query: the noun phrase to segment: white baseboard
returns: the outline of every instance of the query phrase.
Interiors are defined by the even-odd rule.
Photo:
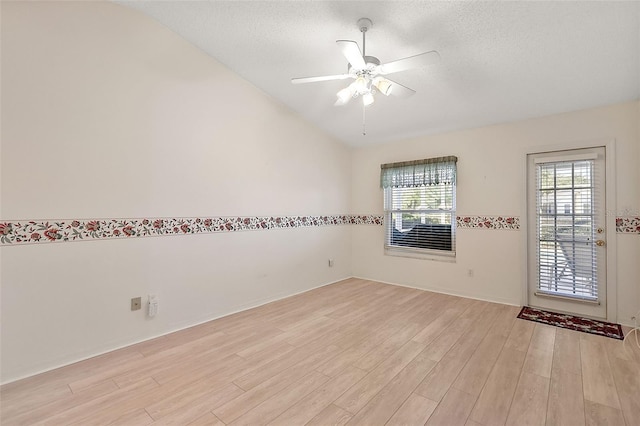
[[[221,315],[216,315],[197,321],[179,325],[164,332],[140,339],[127,342],[115,343],[111,346],[87,354],[79,355],[72,360],[58,363],[51,367],[36,370],[33,372],[13,378],[0,384],[4,385],[67,366],[131,346],[164,336],[222,318],[251,309],[301,294],[351,278],[347,277],[330,282],[321,284],[308,289],[293,293],[280,293],[271,297],[255,301],[235,307],[232,311]]]
[[[481,297],[460,292],[455,292],[448,289],[441,288],[437,287],[433,287],[425,288],[390,282],[383,281],[376,279],[371,278],[354,276],[353,278],[357,278],[381,283],[391,285],[425,291],[428,291],[436,293],[449,295],[471,299],[494,303],[497,303],[510,306],[523,306],[519,303],[515,303],[511,301],[504,299],[496,298],[494,299]]]

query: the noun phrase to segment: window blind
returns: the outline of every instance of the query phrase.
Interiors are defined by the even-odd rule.
[[[598,297],[596,247],[594,243],[596,239],[596,226],[594,222],[596,191],[594,172],[594,160],[545,162],[536,165],[537,207],[537,217],[538,293],[595,301]]]

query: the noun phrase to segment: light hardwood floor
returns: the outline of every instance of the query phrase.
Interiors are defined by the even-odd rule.
[[[3,386],[1,390],[2,425],[52,424],[189,425],[341,425],[345,424],[382,425],[640,425],[640,348],[614,340],[516,319],[518,308],[356,279],[351,279],[318,289]]]

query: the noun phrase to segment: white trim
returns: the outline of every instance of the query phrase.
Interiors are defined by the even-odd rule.
[[[527,306],[529,303],[528,299],[529,289],[529,258],[528,254],[529,250],[529,237],[528,233],[529,227],[529,157],[532,148],[526,148],[522,154],[521,181],[523,185],[523,197],[521,197],[522,205],[521,209],[522,215],[520,219],[521,245],[521,252],[523,256],[522,262],[524,268],[521,268],[522,275],[521,284],[522,282],[521,291],[522,289],[521,302],[522,306]]]
[[[607,321],[617,323],[617,246],[616,215],[608,212],[615,212],[617,204],[616,169],[616,157],[615,140],[611,139],[605,145],[605,162],[606,174],[605,181],[606,201],[605,220],[607,232]]]
[[[586,160],[594,160],[598,158],[597,154],[586,154],[582,155],[571,155],[555,157],[545,157],[537,158],[533,160],[535,164],[555,163],[560,162],[566,162]]]
[[[573,296],[564,296],[560,294],[554,293],[549,292],[539,291],[534,292],[534,295],[541,297],[546,297],[558,299],[565,300],[577,303],[583,303],[600,305],[601,304],[600,300],[596,299],[592,299]]]
[[[426,249],[418,249],[406,248],[399,246],[384,246],[384,255],[398,257],[404,257],[408,258],[428,260],[456,263],[456,252],[451,250],[451,252],[442,250],[442,251]]]
[[[522,297],[523,305],[529,305],[528,294],[528,286],[529,264],[528,260],[529,240],[528,232],[530,219],[528,206],[528,155],[580,149],[605,147],[605,195],[606,211],[605,220],[607,232],[607,258],[606,262],[607,272],[607,316],[606,321],[617,323],[617,247],[616,240],[617,236],[615,223],[616,217],[608,213],[616,210],[616,176],[615,172],[616,158],[616,139],[594,139],[596,140],[576,141],[566,142],[552,145],[534,146],[525,147],[521,153],[523,166],[522,171],[524,189],[522,201],[522,208],[523,214],[520,226],[522,234],[522,248],[524,269],[522,267]]]

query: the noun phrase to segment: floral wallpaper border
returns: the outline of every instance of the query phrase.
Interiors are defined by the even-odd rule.
[[[520,230],[520,222],[519,217],[511,216],[456,216],[456,226],[459,228],[490,229]]]
[[[383,225],[383,215],[329,215],[327,216],[267,216],[243,217],[170,218],[110,219],[21,221],[0,222],[0,245],[13,245],[110,239],[125,239],[131,237],[163,236],[260,230],[338,225]],[[520,230],[520,221],[516,216],[456,216],[457,228],[466,229]],[[629,233],[640,234],[640,217],[618,217],[616,221],[616,232],[621,233]]]
[[[519,217],[487,216],[457,216],[457,228],[464,228],[489,229],[501,229],[516,230],[520,229],[520,221]],[[640,217],[616,217],[616,233],[623,233],[640,234]]]
[[[382,215],[332,215],[330,216],[284,216],[172,218],[108,219],[78,220],[56,220],[0,222],[0,244],[5,245],[77,241],[82,240],[113,239],[135,237],[161,236],[242,231],[308,227],[313,226],[365,224],[372,225],[382,225]]]
[[[640,217],[636,216],[637,217],[616,217],[616,233],[636,233],[640,235]]]

